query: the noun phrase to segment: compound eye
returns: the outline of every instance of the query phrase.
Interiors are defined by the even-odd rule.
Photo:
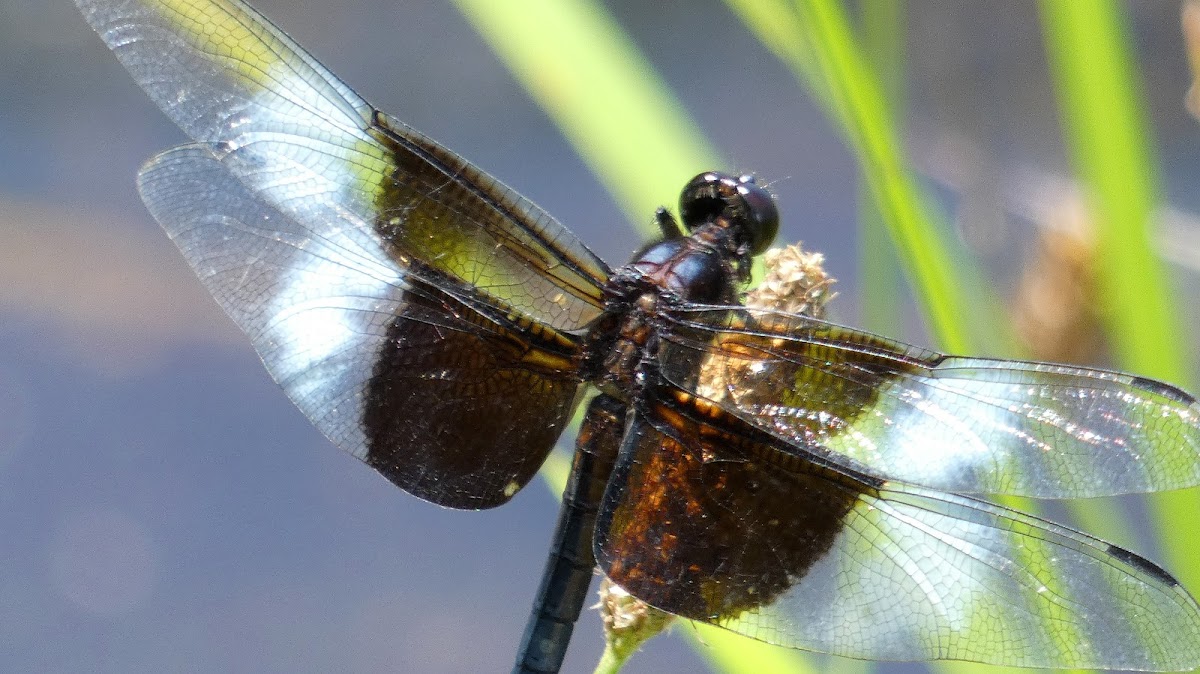
[[[742,176],[737,187],[737,192],[744,205],[745,225],[752,254],[758,256],[768,249],[778,233],[779,225],[779,215],[773,198],[764,188],[756,184],[752,176]]]
[[[718,172],[707,172],[694,177],[683,189],[680,200],[680,213],[684,227],[690,232],[705,224],[720,218],[725,218],[729,226],[740,230],[740,240],[747,243],[753,255],[761,254],[770,246],[778,231],[779,223],[778,213],[773,198],[764,188],[757,185],[753,176],[745,175],[736,177]]]
[[[717,172],[705,172],[691,179],[682,190],[680,198],[680,215],[684,227],[689,232],[718,217],[729,207],[722,193],[738,184],[730,177]],[[728,183],[723,191],[721,183]]]

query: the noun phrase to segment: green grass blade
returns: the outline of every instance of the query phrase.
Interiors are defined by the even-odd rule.
[[[902,335],[903,323],[901,314],[904,303],[902,288],[902,273],[895,249],[890,242],[886,225],[868,188],[860,184],[858,189],[860,297],[862,327],[879,334]],[[884,94],[884,101],[896,127],[903,127],[903,111],[905,107],[905,2],[901,0],[864,0],[860,5],[863,42],[871,67],[879,75]]]
[[[1122,4],[1108,0],[1082,0],[1067,2],[1044,0],[1041,4],[1046,47],[1060,98],[1060,114],[1077,173],[1089,190],[1093,218],[1097,225],[1099,281],[1115,355],[1121,367],[1176,383],[1194,386],[1189,359],[1169,272],[1152,248],[1154,218],[1159,202],[1158,171],[1153,149],[1153,134],[1144,109],[1142,89],[1131,48]],[[1175,570],[1193,590],[1200,584],[1200,557],[1195,556],[1190,537],[1177,534],[1181,523],[1194,523],[1200,508],[1200,490],[1192,489],[1149,498],[1162,547]]]
[[[1046,45],[1057,87],[1064,130],[1077,172],[1087,186],[1098,231],[1100,282],[1116,358],[1122,366],[1146,375],[1178,382],[1188,377],[1187,359],[1178,336],[1182,334],[1168,273],[1151,246],[1151,226],[1159,200],[1156,167],[1151,143],[1152,133],[1141,103],[1142,95],[1120,5],[1110,0],[1083,0],[1068,2],[1048,0],[1041,3]]]
[[[633,223],[643,226],[642,236],[654,235],[650,216],[658,206],[675,201],[680,186],[697,173],[727,164],[615,20],[598,4],[583,0],[527,0],[516,13],[509,4],[482,0],[455,0],[455,4],[531,95],[543,107]]]
[[[961,282],[955,278],[955,268],[946,239],[946,228],[939,224],[906,164],[902,149],[904,144],[890,114],[882,84],[855,40],[843,7],[837,0],[799,0],[796,5],[806,40],[810,45],[833,106],[863,167],[864,177],[878,209],[883,215],[905,268],[920,291],[919,297],[932,330],[943,347],[958,352],[968,351],[972,341],[961,321],[969,304]]]
[[[907,165],[898,123],[892,116],[880,77],[872,68],[864,48],[856,41],[841,3],[834,0],[799,0],[792,4],[771,0],[726,0],[729,6],[768,48],[788,66],[816,100],[821,102],[859,159],[870,196],[885,224],[936,341],[941,347],[955,352],[1006,351],[1011,348],[1007,327],[1001,325],[998,301],[991,297],[965,255]],[[996,307],[996,311],[978,311],[979,306]],[[967,315],[973,316],[969,324],[961,320]]]

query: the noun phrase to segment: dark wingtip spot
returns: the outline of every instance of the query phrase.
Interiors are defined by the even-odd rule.
[[[1111,556],[1141,571],[1154,577],[1165,584],[1171,586],[1179,586],[1178,581],[1162,568],[1150,561],[1132,552],[1114,545],[1110,545],[1107,551]]]
[[[1194,397],[1182,390],[1169,384],[1153,379],[1134,376],[1131,381],[1134,386],[1185,405],[1192,405],[1197,402]]]

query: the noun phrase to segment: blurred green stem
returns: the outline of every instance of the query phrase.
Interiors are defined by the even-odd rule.
[[[877,204],[864,184],[860,183],[858,192],[859,272],[861,283],[861,315],[863,327],[879,334],[902,335],[901,307],[904,295],[902,291],[903,277],[896,254]],[[862,0],[860,7],[863,41],[872,69],[877,73],[884,91],[885,103],[896,126],[902,128],[905,103],[905,4],[903,0]]]
[[[592,171],[644,237],[655,236],[651,215],[657,207],[674,200],[682,184],[699,172],[727,165],[625,32],[600,4],[583,0],[525,0],[517,12],[510,4],[483,0],[454,0],[457,7],[563,132]]]
[[[1192,379],[1174,292],[1167,269],[1152,248],[1154,218],[1159,201],[1157,170],[1153,149],[1153,134],[1142,105],[1144,97],[1129,39],[1123,5],[1112,0],[1044,0],[1040,3],[1047,52],[1056,85],[1064,130],[1077,172],[1088,190],[1092,217],[1097,227],[1099,286],[1118,366],[1145,375],[1185,385]],[[1172,564],[1190,584],[1200,583],[1200,559],[1192,548],[1191,537],[1177,535],[1179,523],[1194,522],[1200,509],[1200,489],[1157,495],[1150,499],[1162,544]]]

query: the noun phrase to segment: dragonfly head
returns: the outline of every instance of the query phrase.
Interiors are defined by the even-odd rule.
[[[698,175],[687,183],[682,191],[680,199],[680,214],[686,231],[691,232],[704,225],[723,221],[724,226],[734,231],[736,239],[747,246],[750,254],[756,256],[766,251],[774,240],[779,228],[779,215],[773,199],[766,189],[756,184],[754,177],[749,175],[735,176],[718,172],[710,171]]]

